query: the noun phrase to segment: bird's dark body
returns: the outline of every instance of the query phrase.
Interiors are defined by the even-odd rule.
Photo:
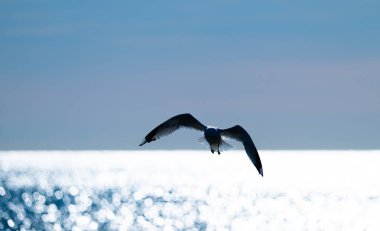
[[[207,127],[204,131],[204,135],[206,140],[209,144],[211,149],[212,154],[213,153],[216,151],[220,154],[219,148],[222,142],[222,138],[219,129],[212,127]]]

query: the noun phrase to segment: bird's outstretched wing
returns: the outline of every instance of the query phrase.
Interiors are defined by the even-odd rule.
[[[251,138],[247,132],[240,125],[236,125],[236,126],[226,129],[221,129],[221,135],[224,136],[234,139],[243,143],[246,152],[248,156],[257,169],[259,173],[263,176],[263,171],[261,161],[257,150]]]
[[[146,135],[144,141],[139,145],[141,146],[145,144],[170,134],[176,130],[182,127],[192,128],[203,132],[206,127],[190,114],[188,113],[184,113],[186,114],[180,114],[173,117],[164,122],[155,128],[149,133]]]

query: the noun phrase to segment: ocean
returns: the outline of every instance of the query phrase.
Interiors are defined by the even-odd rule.
[[[356,230],[380,230],[380,151],[303,151],[299,150],[259,151],[263,165],[264,177],[260,176],[244,152],[236,150],[224,152],[220,155],[212,154],[208,151],[163,151],[0,151],[0,230],[178,230]]]

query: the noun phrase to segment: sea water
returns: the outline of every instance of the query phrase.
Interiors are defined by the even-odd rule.
[[[244,151],[227,151],[220,155],[212,154],[208,151],[13,151],[1,151],[0,156],[0,230],[380,230],[380,151],[260,151],[265,177],[260,176],[246,155]]]

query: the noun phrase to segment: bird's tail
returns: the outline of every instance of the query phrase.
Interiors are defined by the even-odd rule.
[[[199,141],[202,145],[206,146],[207,145],[208,147],[208,142],[206,140],[204,136],[200,136],[202,137],[198,138],[198,143]]]
[[[220,146],[222,150],[228,150],[233,149],[233,146],[228,143],[227,143],[223,138]]]

